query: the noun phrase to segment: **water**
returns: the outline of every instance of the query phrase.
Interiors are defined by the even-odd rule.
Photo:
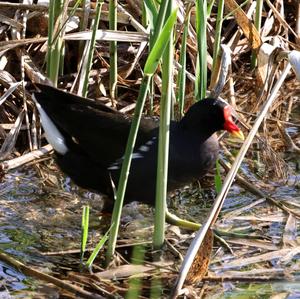
[[[108,227],[100,225],[99,218],[103,197],[81,190],[54,168],[51,170],[42,168],[42,173],[47,174],[46,180],[42,180],[34,167],[25,167],[6,175],[1,185],[0,204],[0,250],[5,252],[31,267],[36,266],[44,271],[50,271],[63,276],[70,271],[79,272],[79,252],[81,233],[81,213],[83,204],[89,204],[91,208],[90,223],[90,244],[95,244]],[[220,218],[216,225],[218,229],[257,236],[261,243],[257,245],[256,243],[245,245],[245,239],[231,238],[226,239],[233,251],[232,255],[218,244],[216,248],[217,252],[212,258],[210,266],[210,273],[216,275],[228,275],[229,271],[249,271],[260,267],[264,269],[281,268],[290,275],[281,281],[261,282],[228,282],[212,284],[207,292],[207,298],[268,298],[277,294],[284,294],[289,298],[300,298],[300,288],[298,282],[290,282],[288,278],[298,279],[299,255],[293,257],[285,263],[278,262],[278,258],[267,260],[263,263],[251,263],[246,266],[226,270],[226,264],[237,259],[246,259],[252,251],[253,256],[272,251],[264,249],[268,246],[277,246],[277,250],[284,248],[282,240],[287,224],[287,215],[268,203],[259,199],[234,184],[231,190],[222,210]],[[49,294],[54,297],[60,295],[60,290],[42,281],[26,276],[10,266],[0,261],[0,298],[27,298],[36,294],[42,298],[50,298]],[[174,194],[170,204],[177,214],[194,221],[202,222],[206,217],[215,195],[213,186],[209,185],[200,192],[196,184]],[[141,241],[151,241],[152,235],[153,214],[151,209],[139,204],[134,204],[125,210],[120,235],[122,239]],[[298,176],[291,176],[289,181],[276,182],[271,189],[273,198],[282,200],[288,204],[292,203],[300,207],[300,190],[297,186]],[[187,238],[186,247],[190,239],[190,233],[179,234],[179,245]],[[297,222],[289,227],[297,233],[299,228]],[[177,238],[173,230],[167,233],[172,239]],[[78,250],[75,254],[68,253],[69,250]],[[297,243],[297,237],[291,241]],[[252,204],[257,201],[256,205]]]

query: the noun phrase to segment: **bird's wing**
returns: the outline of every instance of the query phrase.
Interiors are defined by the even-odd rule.
[[[125,148],[131,124],[131,118],[101,103],[100,104],[95,101],[79,97],[49,86],[39,85],[40,93],[35,93],[35,97],[37,101],[65,139],[66,145],[74,150],[81,150],[90,156],[94,161],[103,163],[104,160],[107,165],[112,163],[123,155]],[[157,122],[150,119],[142,119],[138,135],[137,146],[144,143],[150,138],[152,129],[157,127]]]

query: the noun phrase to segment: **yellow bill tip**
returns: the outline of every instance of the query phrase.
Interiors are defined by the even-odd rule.
[[[244,141],[245,140],[243,132],[240,130],[236,131],[234,131],[230,132],[230,135],[234,137]]]

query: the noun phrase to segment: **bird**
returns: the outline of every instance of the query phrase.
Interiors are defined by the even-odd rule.
[[[113,197],[114,187],[118,184],[123,158],[131,124],[132,117],[107,106],[99,101],[81,97],[44,84],[37,84],[38,91],[33,93],[33,97],[40,115],[46,138],[54,149],[56,162],[63,172],[69,176],[76,184],[86,189]],[[243,139],[243,133],[233,120],[234,110],[228,103],[221,99],[205,98],[193,104],[188,110],[180,121],[171,121],[169,129],[169,155],[167,188],[168,192],[172,191],[201,178],[214,167],[219,151],[218,139],[215,133],[224,129],[237,138]],[[138,201],[154,206],[155,198],[158,146],[159,122],[156,118],[142,117],[133,154],[124,201],[125,204],[134,201]],[[107,205],[111,207],[111,202]]]

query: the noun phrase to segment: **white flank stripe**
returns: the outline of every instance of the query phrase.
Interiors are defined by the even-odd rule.
[[[42,125],[45,131],[45,135],[47,140],[52,146],[59,154],[63,155],[67,153],[68,149],[65,143],[65,139],[64,138],[57,128],[53,122],[48,116],[44,110],[41,106],[37,101],[34,95],[32,95],[32,99],[33,98],[35,102],[41,117]]]

